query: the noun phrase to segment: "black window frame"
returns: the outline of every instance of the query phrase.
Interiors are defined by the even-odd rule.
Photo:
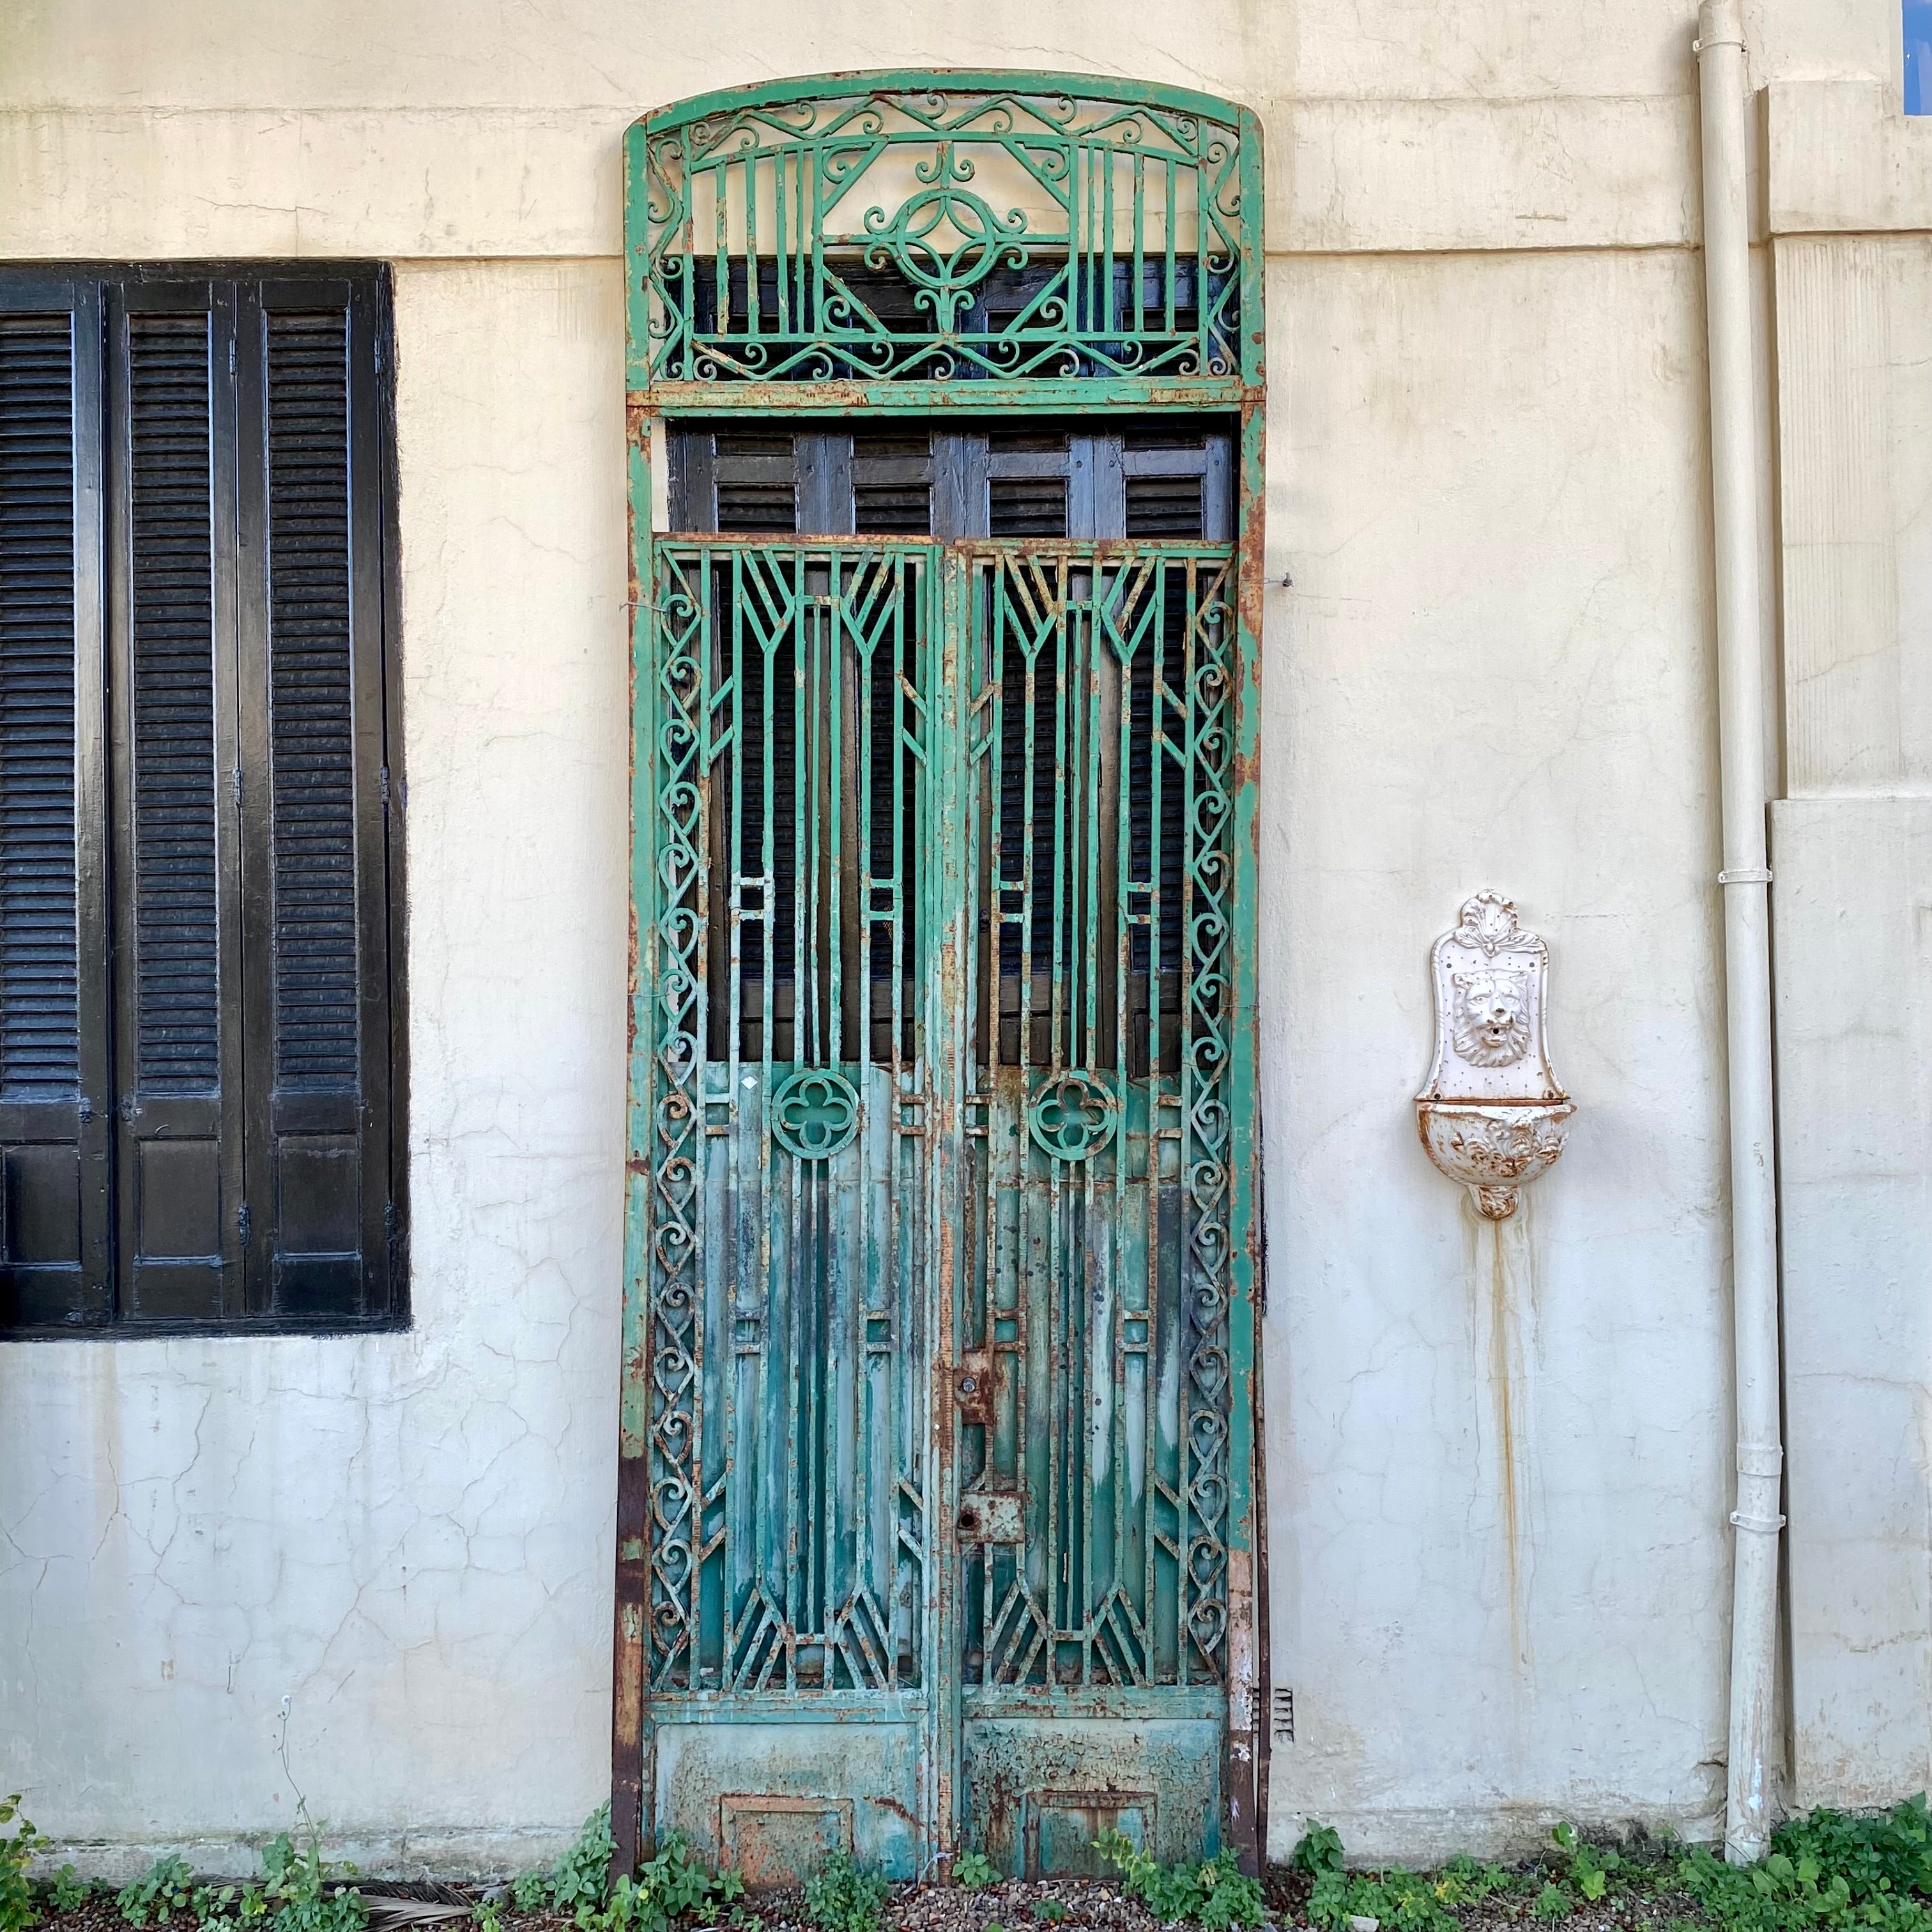
[[[72,317],[76,922],[80,1040],[73,1144],[79,1161],[82,1244],[70,1304],[52,1318],[22,1299],[13,1237],[26,1184],[15,1162],[20,1109],[0,1091],[0,1341],[393,1331],[409,1327],[406,925],[393,294],[388,264],[365,260],[0,262],[0,320],[64,312]],[[134,849],[129,840],[135,658],[131,316],[207,316],[209,622],[217,800],[212,816],[232,813],[220,843],[218,1125],[220,1248],[200,1263],[214,1283],[211,1310],[143,1309],[134,1282],[129,1206],[134,1186],[130,1125],[149,1098],[132,1072]],[[275,1026],[286,952],[274,950],[285,857],[274,740],[274,680],[316,676],[302,654],[300,574],[310,512],[339,504],[332,533],[314,539],[326,577],[339,558],[338,629],[324,642],[339,660],[348,722],[336,726],[335,794],[290,799],[350,828],[316,842],[326,916],[352,926],[353,992],[322,1015],[354,1040],[353,1072],[284,1075],[292,1052]],[[309,393],[329,410],[338,379],[326,334],[319,363],[301,362],[303,322],[342,314],[340,398],[340,443],[272,437],[270,397],[278,380],[296,430]],[[304,497],[301,462],[312,447],[343,469],[339,498]],[[315,1216],[304,1248],[280,1239],[298,1194]],[[284,602],[269,539],[278,530],[297,590]],[[335,1229],[355,1231],[352,1246],[317,1234],[334,1202]],[[356,1192],[331,1194],[352,1158]],[[345,851],[353,885],[340,886]]]

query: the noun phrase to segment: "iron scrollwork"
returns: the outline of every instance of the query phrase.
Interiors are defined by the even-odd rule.
[[[1241,364],[1240,270],[1245,232],[1238,129],[1231,123],[1162,101],[986,89],[881,87],[806,99],[746,98],[654,119],[643,130],[644,380],[652,382],[959,381],[1108,376],[1193,382],[1238,380]]]

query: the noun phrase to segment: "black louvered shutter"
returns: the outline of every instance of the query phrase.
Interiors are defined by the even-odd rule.
[[[110,1316],[104,824],[99,810],[104,749],[100,646],[100,309],[92,286],[16,282],[0,294],[0,1327],[102,1322]]]
[[[124,1322],[207,1321],[244,1314],[242,1090],[239,761],[235,711],[236,517],[231,355],[236,323],[232,293],[221,284],[130,284],[110,291],[108,306],[110,674],[113,688],[116,1184],[120,1315]]]
[[[267,283],[244,294],[242,326],[242,500],[262,536],[248,560],[241,656],[244,762],[251,778],[244,800],[247,973],[248,1277],[259,1311],[282,1318],[381,1318],[394,1300],[385,698],[382,627],[380,286],[366,281]]]
[[[392,1322],[403,1314],[398,1036],[390,937],[400,826],[392,808],[388,646],[389,466],[386,278],[374,266],[317,272],[300,266],[263,277],[134,268],[89,278],[0,270],[0,1334],[50,1334],[92,1324],[171,1330],[258,1323],[322,1328]]]

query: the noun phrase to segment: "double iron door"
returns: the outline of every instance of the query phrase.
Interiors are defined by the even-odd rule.
[[[1237,639],[1228,432],[1200,418],[1094,426],[672,430],[670,536],[652,545],[647,932],[650,1122],[640,1283],[647,1590],[640,1638],[644,1818],[764,1882],[794,1877],[836,1847],[898,1876],[970,1845],[1014,1874],[1094,1869],[1094,1839],[1116,1828],[1169,1858],[1215,1847],[1226,1801],[1234,1424],[1246,1394],[1229,1366],[1240,1106],[1234,1092],[1235,948],[1246,944],[1235,863]]]

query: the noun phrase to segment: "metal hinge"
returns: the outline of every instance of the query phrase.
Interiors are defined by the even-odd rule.
[[[236,1219],[238,1240],[244,1245],[249,1238],[250,1225],[250,1210],[244,1200],[237,1207]]]
[[[238,766],[232,770],[231,776],[231,788],[233,802],[238,808],[242,802],[243,784],[242,769]]]
[[[379,786],[380,799],[382,808],[386,812],[388,810],[390,802],[390,783],[388,767],[385,764],[379,770]]]
[[[1292,1744],[1294,1741],[1294,1693],[1290,1688],[1276,1686],[1272,1691],[1272,1738],[1275,1743]]]

